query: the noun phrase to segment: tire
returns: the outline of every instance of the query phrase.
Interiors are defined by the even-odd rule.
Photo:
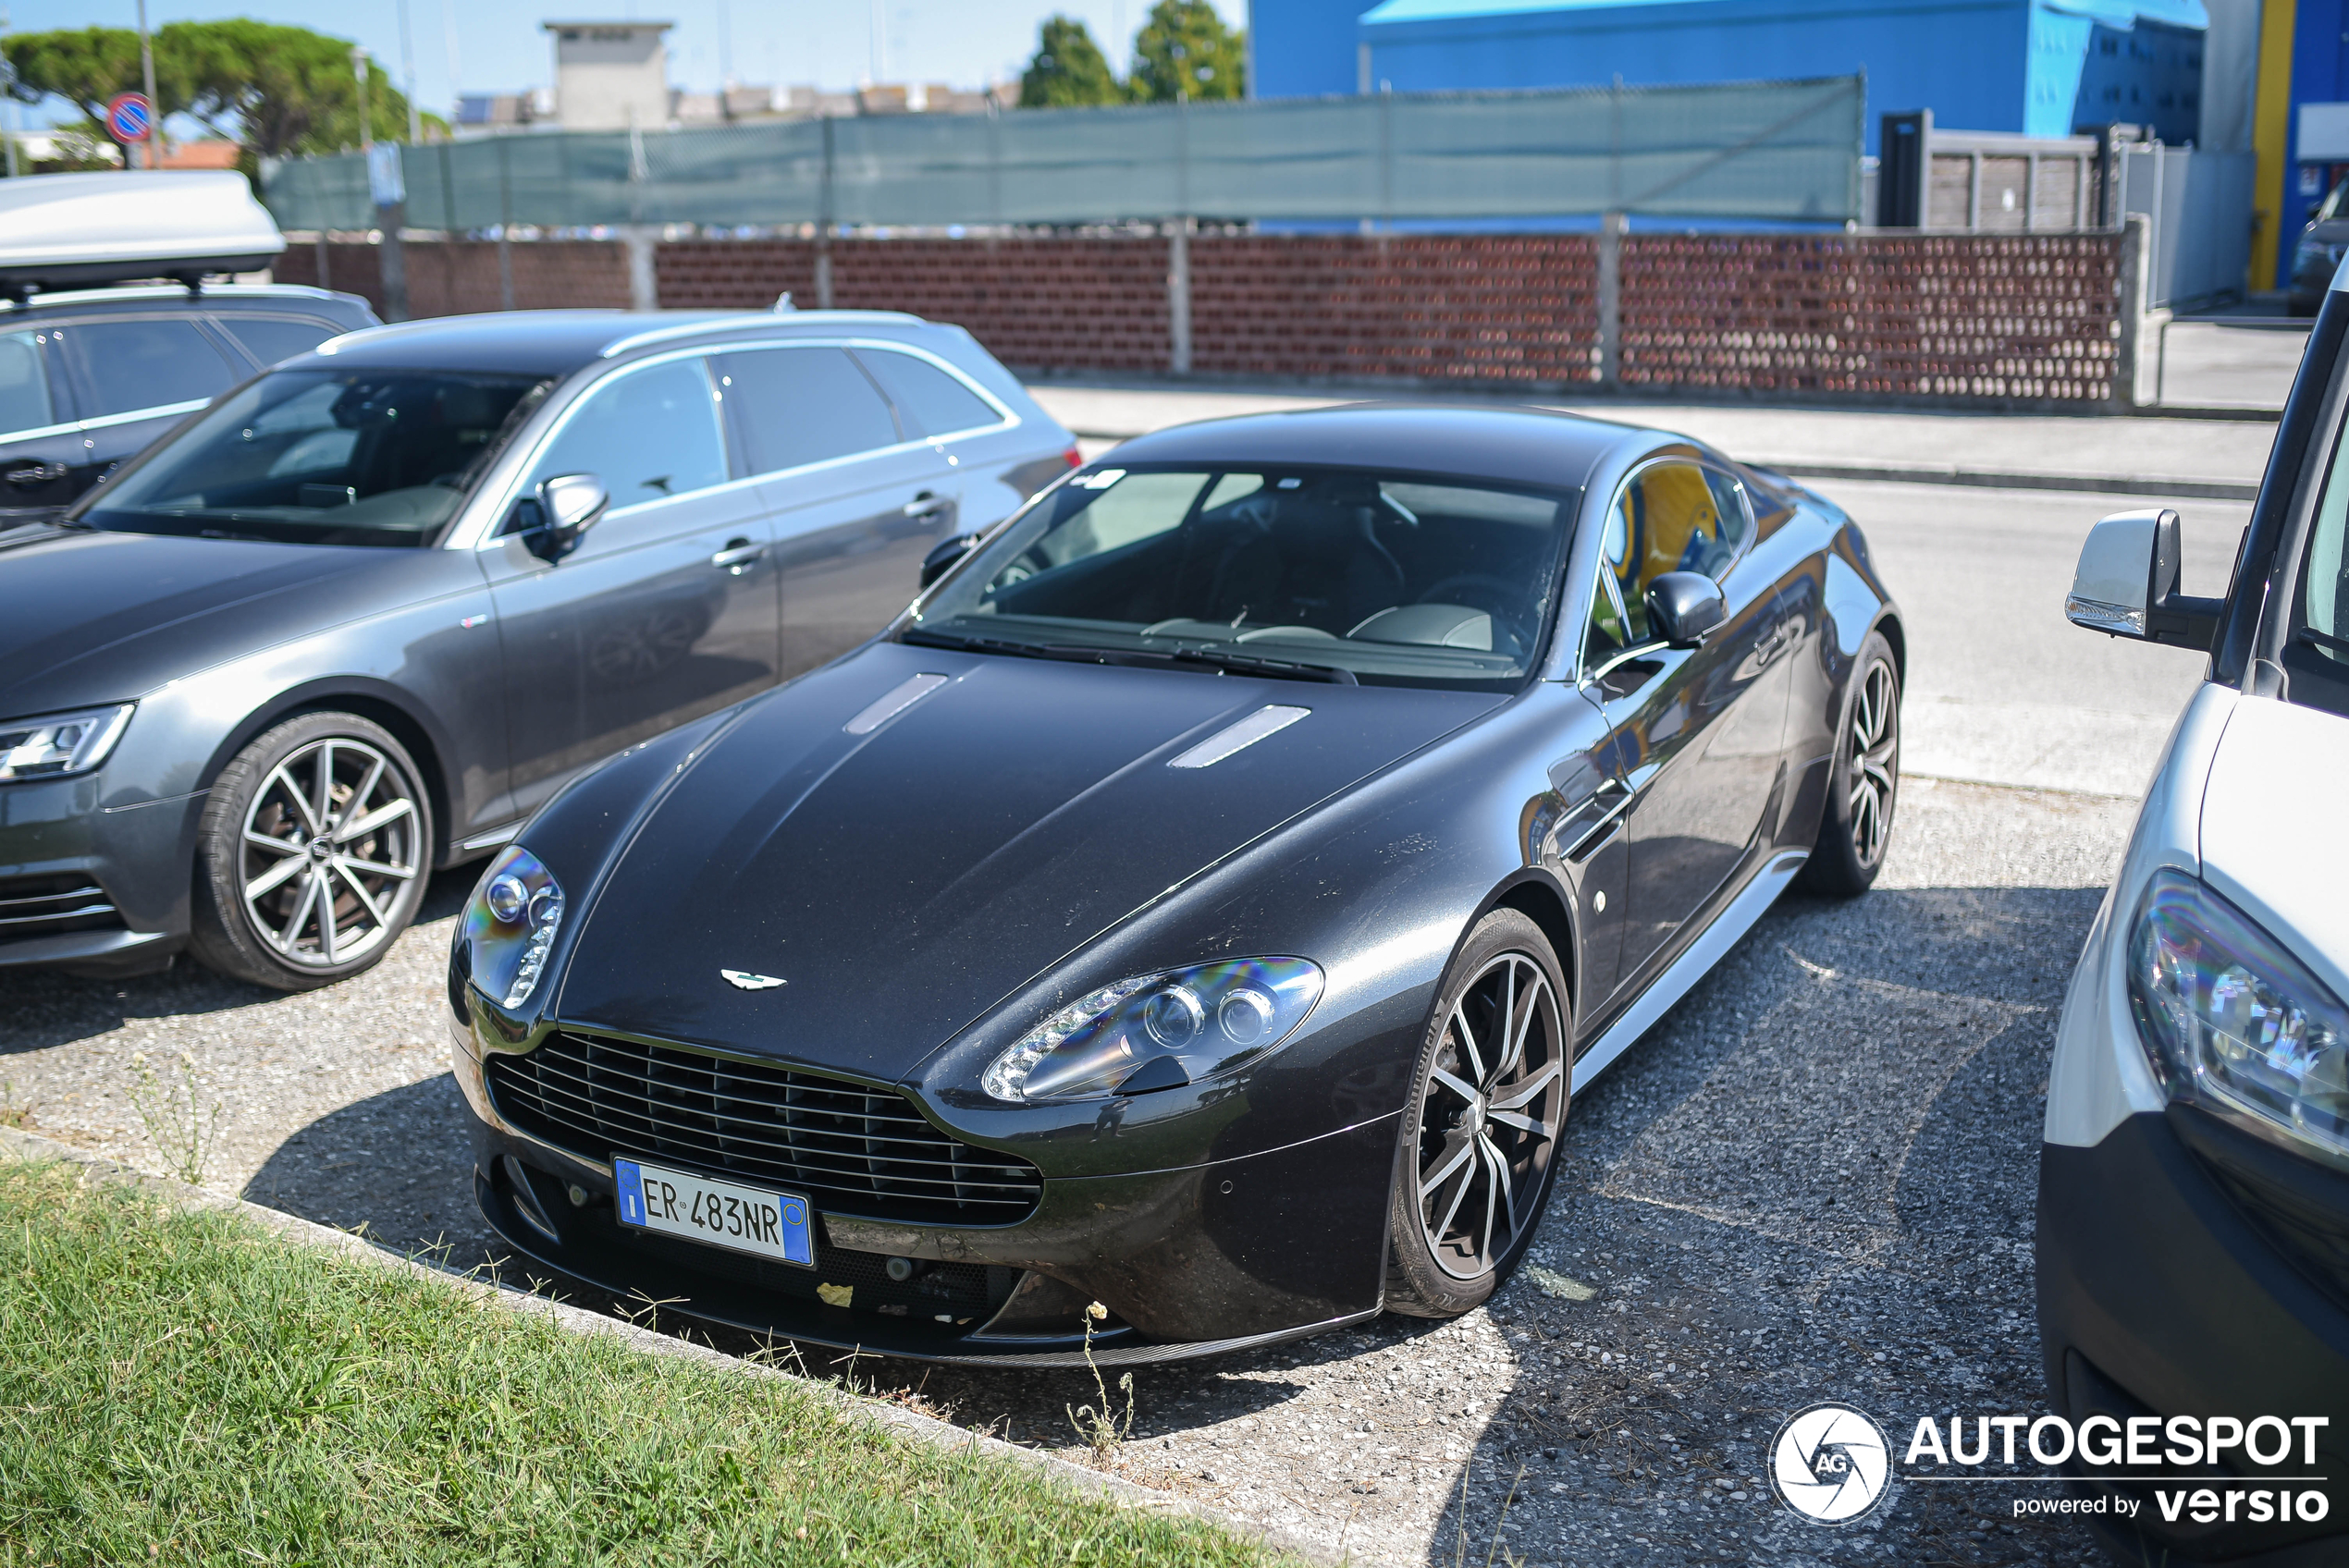
[[[1402,1126],[1391,1200],[1385,1305],[1394,1312],[1425,1317],[1455,1317],[1486,1300],[1521,1259],[1547,1202],[1570,1091],[1570,1011],[1557,959],[1539,927],[1520,912],[1501,908],[1481,920],[1445,974],[1419,1052]],[[1494,1027],[1513,1012],[1516,1023],[1507,1032]],[[1510,1033],[1515,1048],[1491,1049]]]
[[[1890,841],[1899,785],[1900,684],[1899,668],[1887,638],[1872,631],[1861,647],[1847,691],[1818,840],[1803,872],[1808,888],[1828,897],[1851,898],[1867,891],[1880,870]]]
[[[420,772],[400,742],[379,725],[351,713],[316,712],[296,717],[265,731],[237,754],[214,783],[201,819],[195,864],[191,949],[201,962],[220,974],[278,990],[314,989],[372,968],[413,919],[433,865],[432,820]]]

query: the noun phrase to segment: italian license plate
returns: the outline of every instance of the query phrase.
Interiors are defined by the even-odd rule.
[[[624,1224],[801,1266],[814,1267],[811,1212],[806,1197],[761,1190],[617,1158],[618,1216]]]

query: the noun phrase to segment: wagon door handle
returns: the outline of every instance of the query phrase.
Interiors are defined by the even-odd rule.
[[[910,519],[934,518],[946,511],[951,504],[948,499],[937,496],[929,492],[923,492],[902,508],[903,515]]]
[[[5,474],[6,482],[18,486],[28,486],[53,482],[66,476],[68,468],[63,462],[37,462],[8,470]]]
[[[732,575],[740,576],[767,553],[767,545],[738,538],[728,542],[727,546],[710,557],[711,567],[727,570]]]

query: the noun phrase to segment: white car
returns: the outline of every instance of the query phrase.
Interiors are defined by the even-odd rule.
[[[2108,1511],[2085,1514],[2126,1562],[2274,1564],[2349,1562],[2349,458],[2341,442],[2349,387],[2349,283],[2336,277],[2315,327],[2226,595],[2213,600],[2178,594],[2179,518],[2168,510],[2127,512],[2098,522],[2084,547],[2067,616],[2095,631],[2210,651],[2208,676],[2176,724],[2068,991],[2049,1075],[2037,1235],[2038,1305],[2049,1409],[2074,1425],[2103,1414],[2134,1439],[2121,1465],[2074,1470]]]

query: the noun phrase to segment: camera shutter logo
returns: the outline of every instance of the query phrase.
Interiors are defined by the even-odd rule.
[[[1821,1403],[1796,1413],[1783,1424],[1771,1443],[1768,1458],[1772,1484],[1787,1508],[1816,1525],[1836,1525],[1857,1520],[1873,1510],[1887,1491],[1890,1477],[1889,1444],[1878,1424],[1863,1413],[1844,1403]]]

